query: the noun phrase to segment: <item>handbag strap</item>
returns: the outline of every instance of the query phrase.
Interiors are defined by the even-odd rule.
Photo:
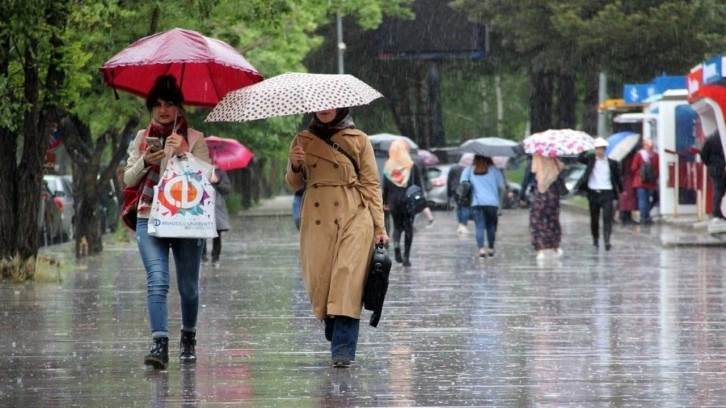
[[[359,168],[356,162],[352,156],[346,151],[337,143],[332,141],[331,139],[327,139],[319,136],[314,133],[313,134],[330,146],[335,150],[341,153],[350,160],[354,168],[357,176],[359,173]]]

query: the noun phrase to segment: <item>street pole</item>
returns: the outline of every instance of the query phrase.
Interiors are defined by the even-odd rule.
[[[599,77],[599,88],[598,103],[601,104],[607,99],[607,80],[605,72],[600,72]],[[607,129],[607,125],[606,121],[607,117],[607,111],[598,112],[598,119],[597,128],[598,136],[606,137]]]
[[[338,74],[344,74],[344,53],[346,46],[343,40],[343,32],[342,19],[339,11],[336,16],[337,32],[337,39],[338,61]]]

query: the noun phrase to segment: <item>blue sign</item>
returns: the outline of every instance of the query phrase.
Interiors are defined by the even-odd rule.
[[[656,93],[661,94],[668,90],[681,89],[686,89],[686,76],[667,76],[663,76],[657,77],[652,81],[655,83]]]
[[[721,54],[703,62],[703,68],[702,73],[703,79],[702,83],[705,85],[710,84],[717,83],[723,80],[723,64]]]
[[[650,84],[625,84],[623,90],[623,98],[626,104],[641,104],[648,98],[653,95],[654,89],[650,89]]]

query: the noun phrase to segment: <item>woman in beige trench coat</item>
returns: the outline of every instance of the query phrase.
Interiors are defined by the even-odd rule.
[[[371,143],[365,133],[355,129],[347,108],[316,112],[307,130],[300,132],[291,144],[285,180],[290,188],[297,191],[305,182],[307,186],[302,204],[300,232],[300,247],[303,278],[315,316],[325,322],[325,338],[330,341],[333,367],[349,367],[355,357],[362,306],[363,290],[375,242],[387,243],[388,239],[384,226],[380,180]],[[336,151],[326,140],[340,148]],[[353,161],[341,152],[346,151]]]

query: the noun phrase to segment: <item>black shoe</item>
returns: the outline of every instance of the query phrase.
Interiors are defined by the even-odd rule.
[[[344,356],[337,356],[332,358],[332,361],[333,367],[338,368],[347,368],[351,366],[351,360],[348,358]]]
[[[401,249],[399,248],[394,248],[395,260],[398,263],[402,263],[403,261],[401,254]]]
[[[405,257],[403,260],[403,266],[406,267],[410,267],[411,265],[410,261],[408,257]]]
[[[599,241],[595,240],[593,242],[593,247],[596,249],[598,249],[598,242]]]
[[[195,345],[196,345],[195,332],[182,330],[181,333],[180,348],[180,352],[179,359],[181,363],[192,363],[196,362]]]
[[[149,353],[145,356],[144,363],[146,365],[154,367],[152,368],[163,370],[167,368],[168,364],[168,344],[169,340],[168,337],[158,337],[153,339],[152,347]]]
[[[611,244],[607,243],[605,245],[605,249],[606,251],[610,251],[612,247],[611,248]]]

